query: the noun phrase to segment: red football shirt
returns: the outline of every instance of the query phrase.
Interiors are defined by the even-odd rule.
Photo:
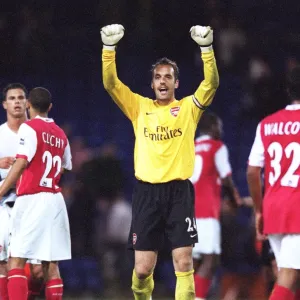
[[[267,234],[281,234],[300,233],[300,185],[299,181],[300,175],[300,105],[293,104],[267,117],[261,121],[257,128],[255,140],[249,158],[249,165],[264,168],[265,188],[263,203],[263,210],[264,232]]]
[[[193,175],[190,179],[194,185],[195,191],[195,214],[196,218],[213,218],[218,219],[220,214],[221,198],[221,182],[220,178],[224,178],[231,174],[231,167],[229,161],[227,148],[221,141],[212,139],[209,135],[204,135],[196,139],[195,144],[195,150],[196,154],[195,159],[195,166]]]
[[[21,125],[18,133],[19,139],[19,146],[16,157],[26,159],[28,163],[27,167],[23,173],[17,184],[17,196],[39,193],[42,192],[56,193],[60,191],[59,182],[62,169],[70,170],[72,167],[70,147],[66,136],[64,132],[52,119],[38,117],[35,118],[26,122]]]

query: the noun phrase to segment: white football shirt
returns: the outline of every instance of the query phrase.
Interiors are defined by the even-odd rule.
[[[19,142],[18,134],[10,129],[7,124],[8,123],[5,123],[0,126],[0,158],[8,157],[14,157],[17,153]],[[5,179],[10,169],[0,169],[0,175],[2,180]]]

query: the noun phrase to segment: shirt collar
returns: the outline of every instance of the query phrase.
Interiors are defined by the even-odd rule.
[[[300,104],[289,104],[291,105],[287,105],[285,109],[288,110],[299,110],[300,108]]]
[[[38,115],[34,118],[36,119],[40,119],[46,122],[51,123],[49,122],[53,122],[55,121],[51,118],[45,118]]]
[[[202,135],[197,138],[196,139],[197,142],[201,142],[200,141],[212,139],[213,138],[209,135]]]

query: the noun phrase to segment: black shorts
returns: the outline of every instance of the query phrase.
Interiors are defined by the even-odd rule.
[[[128,245],[130,249],[146,251],[156,251],[161,250],[165,238],[172,249],[193,245],[198,241],[194,213],[194,189],[192,183],[188,180],[177,180],[164,183],[154,184],[138,181],[133,192],[132,213],[132,223],[128,241]]]

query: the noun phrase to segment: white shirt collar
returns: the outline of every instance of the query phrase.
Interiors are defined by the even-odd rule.
[[[291,105],[287,105],[285,109],[288,110],[299,110],[300,108],[300,104],[289,104]]]
[[[51,123],[49,122],[53,122],[55,121],[51,118],[45,118],[38,115],[34,118],[39,119],[40,119],[46,122]]]
[[[201,142],[200,141],[212,139],[213,138],[209,135],[202,135],[197,138],[196,139],[197,142]]]

